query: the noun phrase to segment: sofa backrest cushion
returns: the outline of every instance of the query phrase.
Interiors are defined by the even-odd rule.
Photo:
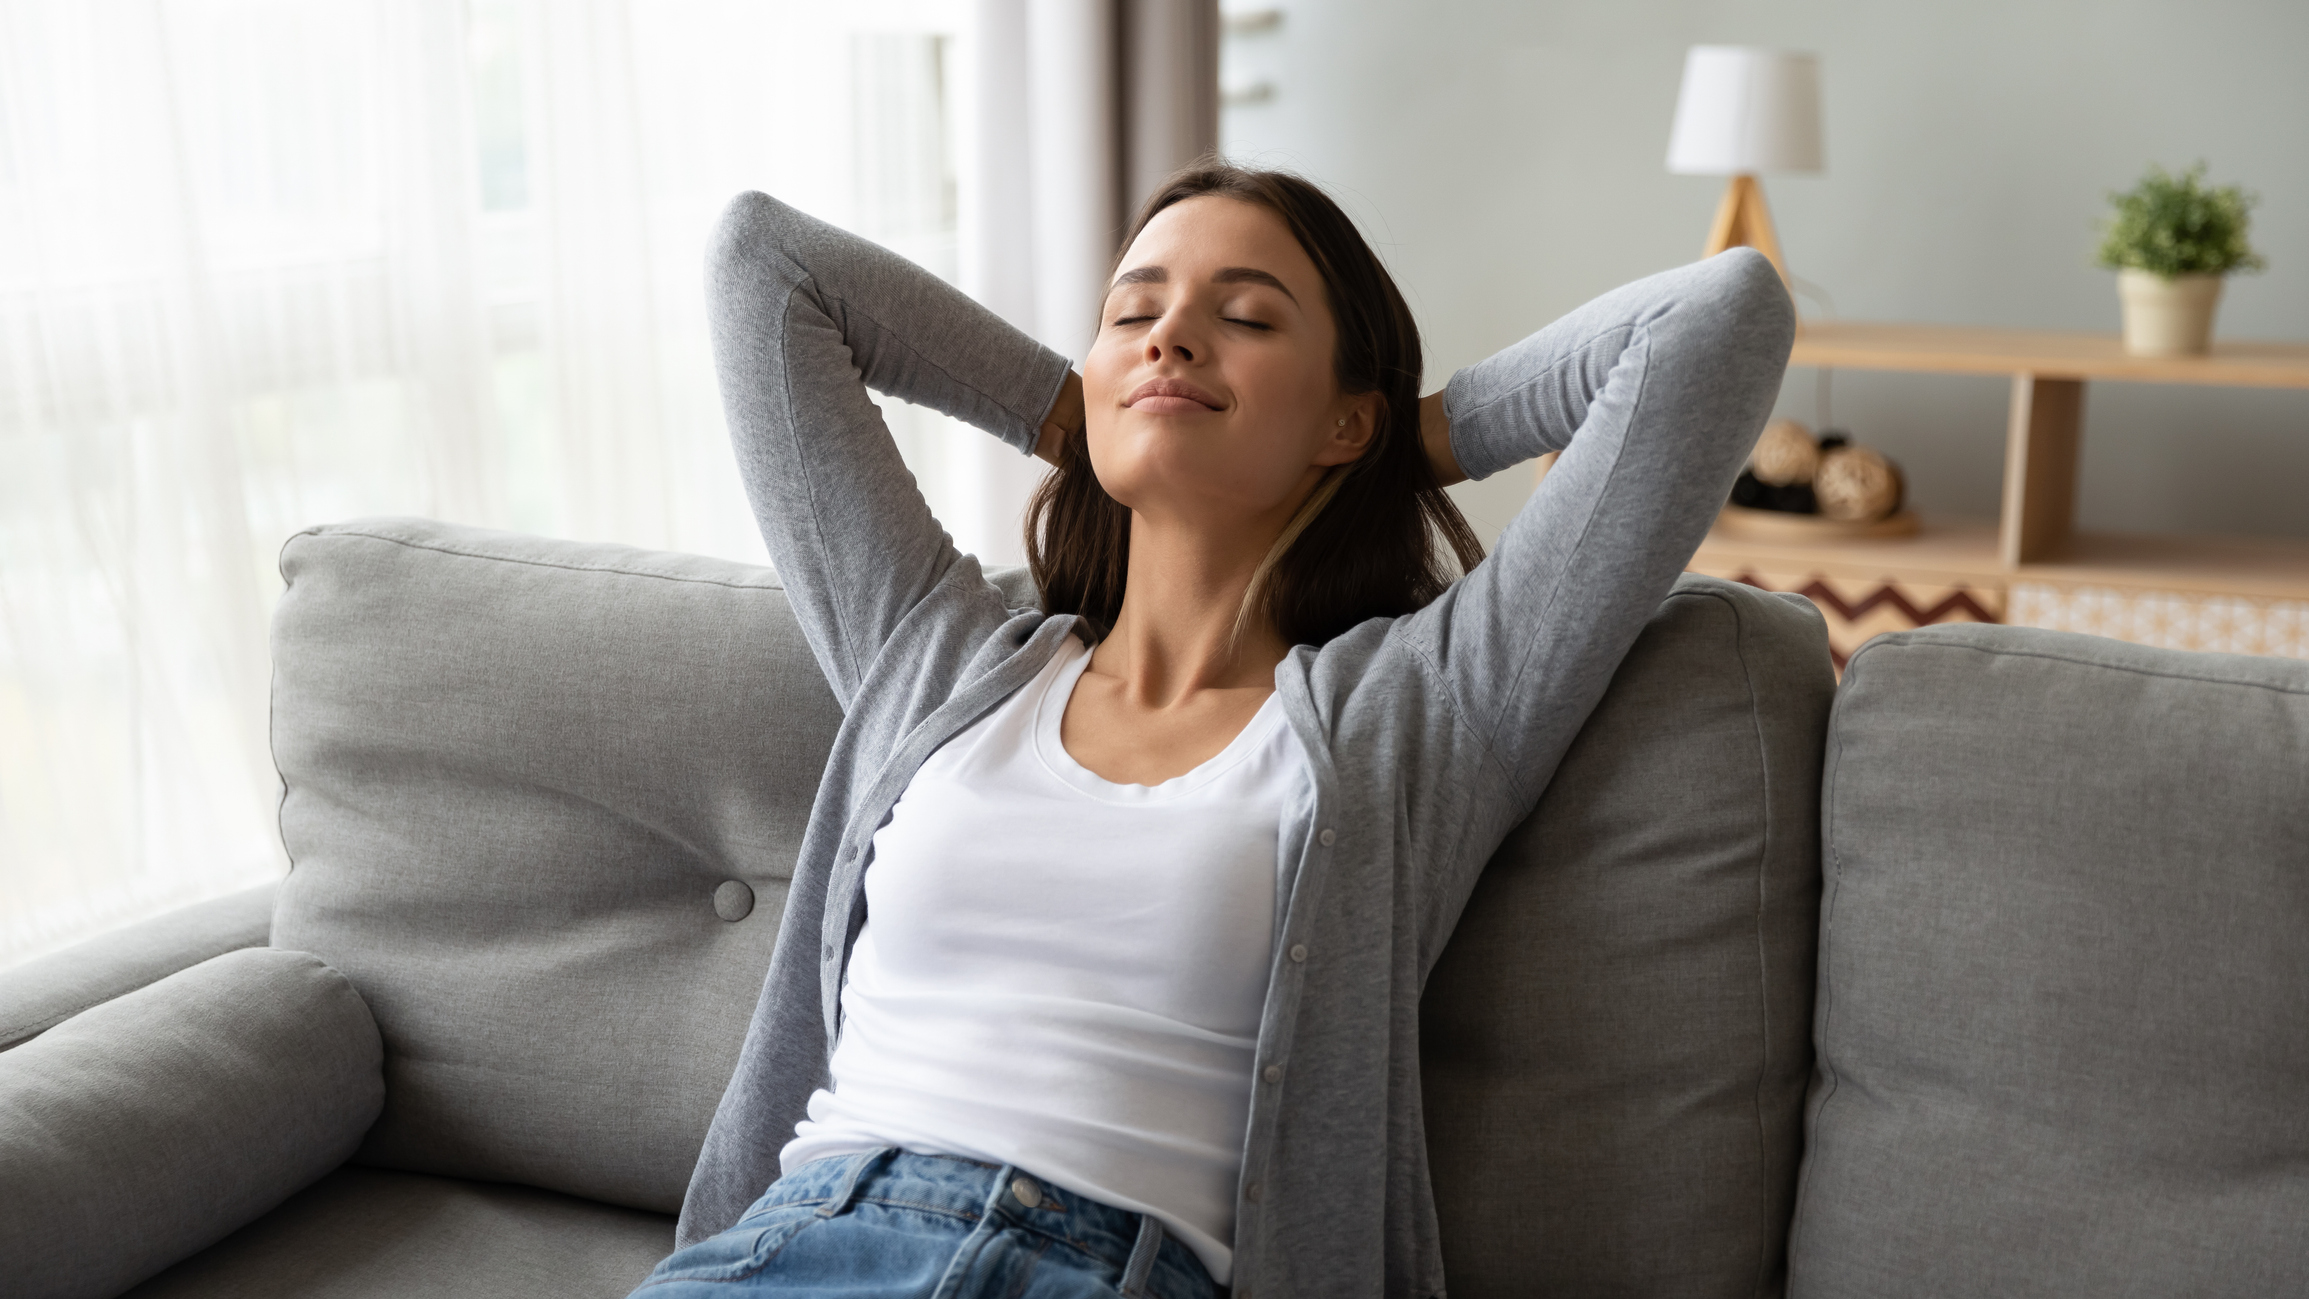
[[[2309,662],[2158,650],[2084,636],[2012,628],[1942,626],[1878,638],[1849,664],[1827,748],[1818,1074],[1810,1099],[1808,1149],[1791,1247],[1791,1294],[1803,1299],[1945,1295],[2273,1294],[2309,1292]]]
[[[281,561],[288,585],[274,622],[273,749],[285,786],[280,825],[293,867],[279,894],[272,942],[316,954],[347,976],[370,1005],[385,1045],[386,1106],[358,1157],[381,1166],[535,1185],[635,1207],[675,1213],[760,990],[804,825],[839,715],[769,569],[703,558],[541,539],[404,519],[328,526],[291,539]]]
[[[1453,1299],[1535,1295],[1778,1296],[1799,1150],[1814,971],[1820,742],[1835,688],[1823,623],[1806,601],[1687,575],[1650,621],[1529,819],[1504,843],[1480,881],[1424,992],[1422,1024],[1425,1116],[1448,1282]]]

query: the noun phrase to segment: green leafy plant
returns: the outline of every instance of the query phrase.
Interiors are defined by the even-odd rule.
[[[2217,274],[2262,268],[2266,263],[2248,244],[2249,209],[2259,200],[2235,185],[2210,189],[2202,184],[2205,168],[2202,162],[2177,176],[2154,164],[2130,192],[2109,194],[2115,213],[2105,221],[2097,262],[2107,269],[2135,268],[2169,278],[2186,274]]]

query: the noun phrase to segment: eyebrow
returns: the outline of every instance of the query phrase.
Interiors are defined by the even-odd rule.
[[[1226,267],[1215,272],[1211,278],[1213,283],[1257,283],[1275,288],[1296,303],[1296,297],[1280,279],[1267,271],[1248,267]],[[1110,286],[1110,292],[1126,285],[1148,283],[1165,283],[1169,280],[1168,268],[1160,266],[1140,266],[1124,272],[1117,276]]]

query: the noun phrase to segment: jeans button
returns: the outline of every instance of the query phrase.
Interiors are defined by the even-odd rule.
[[[1011,1185],[1011,1193],[1021,1205],[1029,1209],[1038,1208],[1043,1198],[1040,1188],[1031,1178],[1022,1175],[1015,1178]]]

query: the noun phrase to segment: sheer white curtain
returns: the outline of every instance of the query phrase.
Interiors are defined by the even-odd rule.
[[[284,537],[312,523],[387,512],[761,559],[724,437],[699,306],[700,256],[714,214],[739,188],[762,187],[954,274],[956,200],[948,83],[967,12],[957,4],[674,0],[0,0],[0,964],[281,870],[268,742],[266,629]],[[900,433],[934,461],[938,422],[900,411]]]

